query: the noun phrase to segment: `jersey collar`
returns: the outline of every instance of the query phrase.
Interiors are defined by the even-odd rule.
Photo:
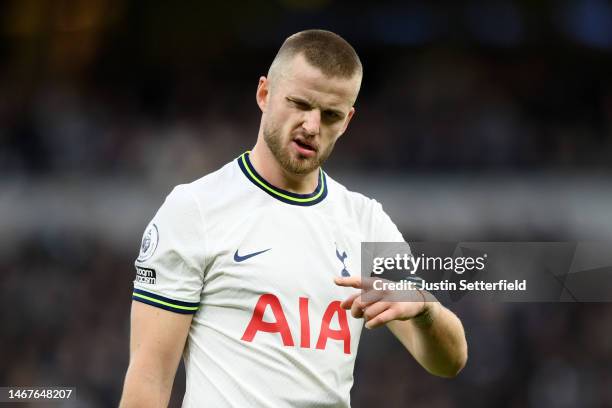
[[[327,186],[325,173],[319,168],[320,175],[318,184],[315,190],[309,194],[299,194],[287,191],[276,187],[269,183],[257,173],[249,158],[250,150],[238,157],[237,161],[240,168],[246,177],[259,188],[268,194],[277,199],[288,204],[302,206],[310,206],[321,202],[327,195]]]

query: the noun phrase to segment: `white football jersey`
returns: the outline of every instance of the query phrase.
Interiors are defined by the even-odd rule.
[[[145,231],[139,256],[135,263],[134,300],[175,312],[194,314],[184,354],[187,385],[182,407],[349,407],[355,359],[363,322],[340,308],[340,302],[357,290],[335,285],[333,279],[338,276],[360,276],[360,245],[362,241],[402,242],[402,235],[377,202],[357,193],[351,192],[321,171],[318,186],[312,194],[296,194],[276,188],[264,180],[253,168],[247,152],[217,171],[189,184],[177,186],[166,199]]]

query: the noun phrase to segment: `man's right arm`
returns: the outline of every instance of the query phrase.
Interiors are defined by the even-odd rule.
[[[155,307],[133,300],[131,314],[130,358],[120,405],[120,408],[129,408],[144,407],[148,408],[167,407],[170,397],[175,374],[183,351],[193,316],[192,314],[180,314]]]

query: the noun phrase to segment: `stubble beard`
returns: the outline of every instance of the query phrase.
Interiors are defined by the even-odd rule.
[[[280,129],[266,126],[263,131],[264,140],[272,153],[283,170],[291,174],[302,175],[308,174],[320,168],[332,153],[335,143],[332,143],[323,150],[319,148],[314,157],[310,158],[301,156],[297,158],[293,157],[289,150],[289,143],[284,145]]]

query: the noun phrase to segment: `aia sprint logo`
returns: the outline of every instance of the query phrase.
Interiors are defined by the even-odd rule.
[[[140,283],[149,284],[155,284],[156,282],[156,274],[155,270],[147,268],[144,268],[136,266],[136,281]]]
[[[279,333],[284,346],[295,347],[295,337],[291,331],[282,306],[278,298],[272,294],[263,294],[259,298],[250,321],[241,339],[245,341],[252,342],[258,332]],[[350,354],[350,332],[347,317],[347,311],[340,307],[340,301],[333,301],[327,306],[320,324],[319,336],[316,342],[316,349],[325,349],[328,339],[338,340],[343,342],[345,354]],[[299,348],[311,348],[311,325],[309,313],[309,298],[300,297],[297,306],[299,310],[300,321]],[[274,323],[263,321],[264,313],[269,306],[275,319]],[[331,329],[330,324],[336,314],[340,329]]]

